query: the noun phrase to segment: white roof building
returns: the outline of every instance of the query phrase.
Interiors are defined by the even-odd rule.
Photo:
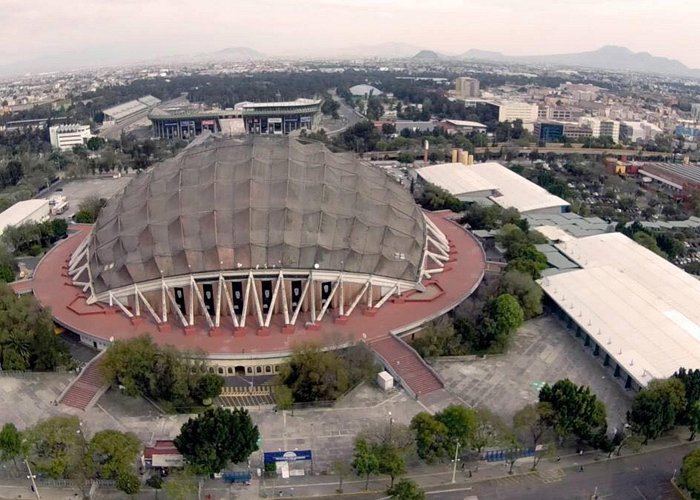
[[[61,149],[62,151],[71,149],[75,146],[80,146],[85,145],[88,140],[92,137],[91,130],[89,125],[71,124],[65,124],[61,125],[56,125],[49,128],[50,142],[53,148]]]
[[[0,213],[0,235],[4,232],[7,227],[12,226],[17,226],[29,222],[41,222],[49,216],[49,200],[43,199],[31,199],[16,203]]]
[[[568,211],[569,203],[500,164],[493,162],[488,162],[469,165],[465,165],[461,163],[449,163],[432,165],[418,169],[417,174],[423,179],[442,188],[458,198],[464,200],[472,200],[476,198],[486,198],[505,208],[515,208],[521,213],[559,213]]]
[[[383,94],[383,92],[377,88],[371,85],[365,84],[359,84],[349,88],[350,93],[354,96],[358,97],[379,96]]]
[[[547,276],[539,281],[545,292],[590,338],[594,351],[613,360],[628,379],[628,385],[633,388],[644,387],[652,379],[669,377],[680,368],[697,369],[700,365],[700,281],[674,265],[620,233],[609,233],[577,239],[571,239],[556,246],[564,254],[579,265],[580,269]]]

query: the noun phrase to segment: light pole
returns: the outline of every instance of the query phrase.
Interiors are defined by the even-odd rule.
[[[390,411],[388,412],[389,420],[388,439],[388,444],[391,444],[392,433],[393,421],[392,412]]]
[[[29,473],[27,477],[31,480],[32,488],[38,500],[41,498],[35,481],[35,477],[36,477],[32,472],[29,464],[27,458],[25,458],[24,461],[25,464]]]
[[[456,481],[456,473],[458,458],[458,453],[460,445],[459,441],[456,441],[456,445],[455,454],[453,462],[453,466],[452,481],[450,482],[455,483]]]

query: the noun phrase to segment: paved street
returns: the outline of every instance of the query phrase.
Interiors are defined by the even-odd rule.
[[[688,444],[665,450],[601,462],[586,466],[581,473],[576,467],[564,470],[561,478],[548,482],[536,475],[515,477],[504,480],[494,480],[476,484],[469,491],[433,493],[440,499],[459,500],[475,495],[479,500],[498,499],[539,500],[550,499],[573,499],[589,500],[596,490],[599,498],[621,499],[661,500],[676,498],[670,482],[675,470],[681,462],[683,456],[698,445]]]

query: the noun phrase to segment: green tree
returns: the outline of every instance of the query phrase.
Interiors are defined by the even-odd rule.
[[[689,440],[693,441],[697,432],[700,431],[700,401],[695,401],[690,408],[687,415],[687,420],[689,429],[691,433]]]
[[[433,416],[426,412],[420,412],[415,415],[411,421],[410,428],[415,432],[416,440],[416,449],[418,456],[429,463],[441,458],[446,454],[447,427]]]
[[[280,384],[274,387],[274,391],[275,401],[278,409],[285,410],[292,409],[294,404],[294,400],[292,390],[284,384]]]
[[[0,241],[0,282],[4,282],[8,283],[15,281],[16,273],[16,265],[15,258],[7,247]]]
[[[141,444],[138,438],[132,433],[124,433],[114,430],[104,430],[96,433],[88,444],[85,461],[88,472],[91,476],[104,479],[116,479],[122,475],[132,471],[136,458],[141,449]]]
[[[358,476],[364,476],[366,479],[365,490],[369,490],[369,481],[370,475],[378,473],[380,466],[379,459],[375,450],[363,438],[357,438],[355,444],[354,453],[354,457],[352,462],[352,466]]]
[[[665,258],[668,256],[658,246],[656,238],[649,234],[643,231],[638,231],[633,234],[634,241],[655,253],[661,256]]]
[[[135,396],[141,394],[149,394],[150,380],[156,361],[158,350],[150,336],[143,335],[126,341],[117,341],[112,344],[105,355],[101,368],[102,374],[107,382],[114,385],[118,384],[124,387],[126,395]]]
[[[444,425],[447,430],[446,434],[448,447],[447,454],[452,457],[454,451],[454,443],[459,442],[460,447],[464,449],[469,447],[477,425],[477,418],[475,412],[470,408],[458,405],[449,405],[443,410],[435,415],[436,420]]]
[[[647,444],[649,439],[655,439],[664,433],[673,428],[679,414],[684,411],[686,406],[685,387],[680,379],[674,378],[652,380],[646,387],[636,394],[627,417],[633,431],[644,438],[643,444]]]
[[[83,465],[84,451],[84,442],[81,433],[79,418],[73,416],[55,416],[39,422],[27,432],[28,441],[30,446],[30,460],[38,472],[42,472],[55,479],[82,476],[85,470]]]
[[[686,408],[679,423],[684,423],[684,419],[690,408],[696,401],[700,401],[700,370],[696,369],[691,369],[687,370],[684,368],[680,368],[673,376],[674,378],[678,378],[683,384],[685,388]]]
[[[41,308],[37,301],[31,295],[17,296],[5,283],[0,283],[0,364],[4,370],[15,370],[24,371],[29,369],[43,371],[53,370],[70,361],[67,346],[56,337],[53,332],[53,322],[49,312]]]
[[[563,379],[553,385],[545,384],[540,391],[539,400],[550,404],[553,410],[552,425],[559,438],[563,440],[572,434],[579,440],[593,443],[597,437],[605,433],[607,428],[606,417],[606,410],[604,404],[591,392],[589,387],[576,385],[568,379]]]
[[[700,499],[700,449],[695,449],[685,456],[683,459],[681,470],[679,476],[679,484],[690,492],[693,499]]]
[[[531,273],[526,273],[516,270],[510,270],[503,274],[500,280],[499,287],[500,293],[509,294],[516,297],[523,311],[525,319],[529,319],[542,314],[542,306],[543,290],[532,278]]]
[[[476,425],[471,440],[471,444],[473,449],[480,453],[487,447],[495,446],[503,441],[508,433],[507,427],[500,417],[488,409],[481,407],[476,407],[474,411],[476,419]]]
[[[513,428],[520,441],[535,450],[545,436],[547,432],[553,428],[554,416],[554,411],[551,403],[540,402],[533,404],[527,405],[517,412],[513,418]],[[532,469],[535,470],[542,455],[535,451],[533,454],[533,462]]]
[[[343,492],[343,482],[344,478],[348,476],[352,472],[352,468],[351,464],[346,461],[342,460],[338,460],[333,462],[332,467],[333,472],[338,475],[339,485],[338,489],[335,491],[341,495]]]
[[[334,400],[349,389],[350,385],[347,365],[340,360],[337,353],[330,351],[324,351],[314,345],[306,345],[295,349],[290,359],[280,367],[279,377],[283,384],[288,386],[292,391],[295,401],[301,402],[320,401],[329,401]]]
[[[23,436],[13,423],[9,422],[3,425],[2,430],[0,430],[0,461],[5,462],[11,459],[17,468],[16,458],[26,453],[26,448],[23,444]]]
[[[229,462],[238,463],[247,460],[251,453],[258,449],[257,442],[260,436],[258,427],[254,425],[246,409],[238,408],[231,411],[223,408],[207,409],[195,419],[190,418],[182,427],[180,433],[174,441],[177,448],[183,455],[183,457],[201,473],[217,473],[224,469]]]
[[[405,478],[400,480],[387,492],[393,500],[425,500],[426,497],[425,492],[418,487],[417,483],[409,479],[405,479]]]
[[[79,223],[86,223],[91,224],[95,222],[101,210],[106,204],[106,200],[102,198],[98,198],[97,196],[93,196],[86,198],[79,204],[78,209],[75,215],[75,221]]]
[[[96,151],[102,148],[106,143],[106,142],[103,138],[97,137],[92,137],[87,141],[86,145],[88,150],[92,151]]]
[[[502,294],[487,303],[480,323],[481,339],[478,348],[481,350],[490,350],[496,352],[500,352],[505,349],[512,336],[522,324],[524,321],[524,315],[523,311],[515,297],[509,294]]]
[[[406,473],[406,462],[404,454],[398,449],[390,444],[385,444],[377,447],[374,451],[379,463],[378,473],[390,475],[390,488],[393,487],[396,477]]]
[[[123,471],[119,473],[116,479],[116,487],[120,490],[129,495],[134,495],[139,492],[141,486],[141,482],[138,476],[134,472],[128,471]]]
[[[193,396],[204,404],[211,403],[211,400],[219,396],[224,384],[224,379],[220,375],[208,373],[201,376],[194,386],[193,392]]]

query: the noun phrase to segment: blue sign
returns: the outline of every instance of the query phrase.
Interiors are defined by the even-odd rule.
[[[296,451],[290,451],[268,452],[264,452],[264,463],[287,462],[301,461],[308,460],[312,460],[312,450],[298,450]]]

